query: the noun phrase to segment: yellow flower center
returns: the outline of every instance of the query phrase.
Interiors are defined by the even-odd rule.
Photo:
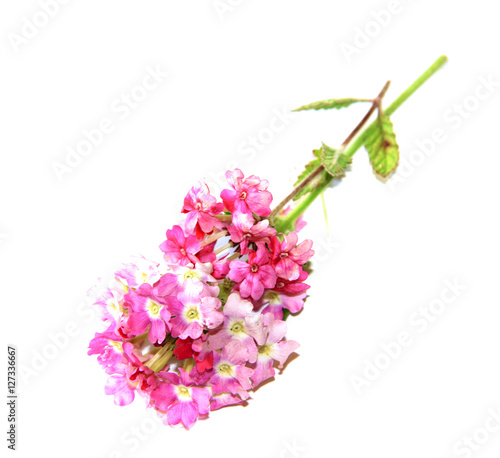
[[[218,371],[221,372],[229,373],[231,369],[231,367],[227,364],[223,364],[218,367]]]
[[[264,346],[259,346],[258,351],[259,354],[264,355],[268,355],[269,357],[269,353],[271,349],[269,345],[262,345]]]
[[[234,333],[239,333],[244,330],[242,323],[238,322],[234,324],[233,324],[231,328],[231,331]]]
[[[199,316],[198,310],[195,308],[191,308],[187,313],[187,318],[191,320],[194,320],[198,318]]]
[[[154,318],[159,318],[160,316],[160,310],[162,306],[159,304],[150,300],[147,308],[149,310],[149,314]]]
[[[199,279],[201,277],[193,270],[188,270],[183,276],[184,280],[192,279],[195,278]]]

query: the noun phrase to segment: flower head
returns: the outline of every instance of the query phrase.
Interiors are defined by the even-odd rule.
[[[204,235],[213,231],[214,227],[222,227],[222,222],[215,217],[222,212],[224,207],[223,203],[217,203],[216,198],[209,193],[209,188],[204,182],[200,182],[196,187],[191,188],[184,200],[184,204],[182,209],[182,213],[187,213],[185,224],[185,229],[188,234],[195,235],[198,239],[203,238]]]
[[[259,216],[267,216],[271,213],[270,204],[272,200],[272,195],[267,190],[269,184],[267,180],[261,180],[257,177],[253,175],[245,179],[241,169],[234,169],[236,170],[226,172],[226,178],[233,190],[226,189],[221,192],[221,197],[226,208],[230,211],[250,214],[253,213]]]
[[[292,232],[288,235],[283,236],[284,240],[280,242],[276,236],[271,239],[271,244],[273,255],[273,265],[276,271],[278,277],[292,281],[298,279],[300,275],[300,267],[304,264],[314,255],[314,251],[311,249],[312,245],[312,240],[304,240],[297,246],[298,236],[296,232]]]
[[[178,302],[175,297],[170,297],[161,298],[155,295],[152,288],[149,284],[144,284],[136,290],[133,290],[125,296],[125,301],[130,307],[132,311],[128,318],[127,324],[132,334],[136,336],[142,334],[149,328],[148,335],[150,343],[162,343],[166,337],[166,333],[170,330],[170,322],[171,314],[168,307],[174,307]]]
[[[298,347],[297,342],[285,340],[286,325],[283,320],[284,310],[295,313],[302,309],[308,287],[304,282],[308,276],[302,265],[313,255],[310,240],[299,243],[295,231],[288,235],[278,234],[269,219],[261,219],[270,214],[271,193],[267,191],[268,182],[253,175],[245,178],[240,169],[225,173],[231,188],[221,192],[222,202],[218,202],[203,181],[191,188],[184,200],[182,221],[166,231],[166,239],[160,246],[164,260],[157,262],[138,257],[121,266],[102,292],[94,298],[95,305],[101,310],[105,328],[90,341],[88,355],[95,355],[108,376],[104,393],[112,395],[117,405],[129,405],[137,395],[161,417],[165,424],[190,429],[198,419],[206,419],[211,411],[245,402],[254,388],[275,374],[273,366],[282,367],[292,351]]]
[[[238,283],[240,293],[243,298],[252,297],[252,299],[257,300],[261,298],[266,288],[271,289],[275,286],[277,277],[276,273],[271,264],[268,252],[263,244],[259,244],[257,251],[248,250],[248,262],[237,260],[231,262],[228,277],[232,280]]]
[[[151,398],[154,402],[155,406],[159,411],[166,412],[166,420],[169,425],[176,425],[180,423],[189,430],[200,417],[206,416],[210,409],[211,391],[210,387],[201,387],[193,386],[195,383],[184,370],[179,368],[180,375],[169,372],[161,372],[157,375],[162,381],[156,389],[151,394]]]

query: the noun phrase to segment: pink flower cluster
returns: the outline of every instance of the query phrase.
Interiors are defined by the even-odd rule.
[[[309,277],[303,266],[314,254],[310,239],[298,243],[297,233],[278,234],[268,221],[272,198],[267,181],[254,176],[244,177],[240,169],[225,172],[230,188],[222,191],[219,203],[203,182],[192,188],[185,198],[182,210],[185,218],[166,232],[166,240],[159,246],[165,258],[159,264],[140,257],[115,272],[113,281],[95,303],[102,310],[107,329],[96,334],[89,344],[89,354],[96,354],[98,361],[109,376],[104,393],[114,396],[115,403],[122,406],[132,402],[136,394],[146,399],[148,407],[154,408],[166,424],[191,428],[198,418],[206,418],[210,412],[225,406],[244,403],[250,396],[248,392],[275,375],[275,367],[282,368],[291,353],[299,346],[297,342],[285,339],[287,327],[284,313],[296,313],[302,310],[308,287],[304,282]]]

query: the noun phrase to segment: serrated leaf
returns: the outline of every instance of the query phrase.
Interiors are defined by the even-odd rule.
[[[304,105],[298,108],[293,110],[294,111],[314,110],[327,109],[339,109],[350,106],[352,104],[360,102],[371,102],[371,100],[354,98],[342,98],[340,99],[329,99],[315,102],[310,104]]]
[[[375,128],[365,141],[364,145],[368,153],[375,174],[385,178],[389,176],[397,167],[399,160],[399,149],[394,131],[392,122],[389,117],[382,112],[380,112],[375,125]]]
[[[322,149],[316,149],[312,151],[315,159],[311,160],[305,167],[304,171],[300,174],[297,180],[294,185],[295,188],[298,185],[303,181],[317,168],[322,165],[321,157],[322,155]],[[323,171],[316,177],[297,194],[295,195],[293,200],[295,201],[314,190],[317,185],[324,177],[325,171]]]
[[[294,184],[294,188],[295,187],[299,184],[312,173],[312,171],[316,169],[317,167],[321,165],[321,161],[320,157],[321,151],[320,149],[316,150],[313,150],[313,153],[315,157],[316,158],[312,160],[307,164],[306,165],[304,171],[298,176],[297,180]]]
[[[332,176],[336,178],[339,178],[343,176],[348,166],[353,160],[344,154],[339,150],[334,149],[323,143],[321,150],[321,162],[326,171]]]

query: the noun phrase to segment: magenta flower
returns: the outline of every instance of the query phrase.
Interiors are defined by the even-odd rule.
[[[106,382],[105,387],[105,395],[114,395],[114,402],[116,405],[123,406],[129,405],[134,399],[135,395],[135,385],[130,383],[124,374],[116,374],[109,377]]]
[[[278,278],[275,286],[273,289],[273,291],[290,295],[298,294],[304,292],[311,287],[303,282],[308,279],[308,274],[305,270],[301,270],[298,279],[291,281],[282,278]]]
[[[243,298],[252,297],[252,299],[257,300],[261,298],[266,288],[271,289],[275,287],[277,276],[275,271],[269,262],[269,255],[264,244],[258,244],[257,252],[250,250],[248,252],[248,262],[237,260],[231,262],[228,277],[232,280],[238,283],[240,293]]]
[[[251,379],[255,387],[265,380],[275,375],[273,364],[276,360],[279,364],[278,368],[282,368],[291,353],[299,347],[298,343],[294,341],[287,341],[283,340],[286,333],[287,327],[285,322],[280,320],[275,320],[272,313],[264,314],[264,321],[265,337],[263,345],[259,345],[257,361]]]
[[[178,337],[181,339],[191,338],[196,339],[201,336],[204,329],[213,329],[220,325],[224,319],[224,314],[218,310],[221,306],[221,301],[217,298],[209,296],[202,297],[202,286],[198,284],[185,291],[179,293],[177,296],[179,300],[170,306],[170,310],[175,317],[171,321],[172,328],[171,333],[173,337]]]
[[[94,338],[90,341],[88,355],[96,354],[98,355],[97,359],[100,365],[102,365],[107,374],[112,374],[118,372],[123,368],[125,362],[123,352],[122,343],[125,339],[123,337],[108,329],[106,332],[100,333],[96,333]]]
[[[213,231],[214,227],[222,227],[222,222],[214,216],[222,213],[224,206],[222,203],[217,203],[215,197],[210,195],[208,186],[204,183],[200,182],[197,187],[191,188],[184,200],[184,205],[182,209],[182,213],[187,213],[185,224],[186,233],[196,236],[200,240],[204,235]]]
[[[196,238],[191,235],[185,236],[183,229],[180,226],[176,225],[171,230],[166,231],[167,240],[160,245],[160,250],[164,251],[164,259],[168,262],[184,266],[190,263],[195,264],[198,262],[211,262],[215,260],[215,256],[212,252],[214,246],[207,246],[200,250],[200,245]]]
[[[248,399],[249,395],[247,391],[253,388],[249,378],[253,375],[253,370],[245,366],[248,359],[248,354],[246,349],[238,340],[232,340],[223,348],[222,353],[215,352],[214,357],[214,373],[210,379],[212,386],[212,390],[214,394],[226,392],[233,394],[238,394],[242,400]]]
[[[149,326],[148,336],[150,343],[162,343],[166,336],[166,332],[170,330],[170,322],[171,314],[168,308],[174,306],[179,302],[175,297],[169,296],[162,298],[158,297],[154,294],[153,289],[149,284],[144,284],[136,290],[131,290],[125,297],[126,304],[131,308],[133,312],[129,317],[127,323],[133,335],[139,335],[145,332]]]
[[[221,197],[225,206],[230,212],[253,213],[259,216],[267,216],[271,213],[270,204],[272,200],[272,194],[267,191],[268,185],[267,180],[261,180],[257,177],[253,175],[245,179],[241,169],[236,169],[232,171],[227,171],[225,175],[228,182],[233,189],[232,190],[226,189],[221,192]]]
[[[238,212],[233,214],[232,221],[232,225],[228,226],[227,228],[231,236],[231,240],[236,243],[240,243],[240,250],[243,255],[248,252],[248,246],[249,242],[270,243],[270,237],[276,235],[276,230],[269,227],[269,220],[263,220],[255,224],[252,215],[245,213],[240,213]]]
[[[182,221],[166,231],[166,239],[160,246],[164,259],[158,262],[139,257],[121,266],[101,293],[92,293],[95,305],[100,309],[106,330],[95,334],[89,345],[88,354],[95,355],[108,376],[104,393],[113,396],[117,405],[128,405],[138,396],[161,417],[164,423],[190,429],[198,419],[208,417],[209,411],[236,404],[244,404],[252,390],[275,373],[274,368],[283,366],[292,351],[299,346],[296,342],[285,340],[284,310],[295,313],[302,309],[308,286],[304,282],[309,276],[302,266],[313,254],[310,241],[299,243],[295,231],[288,235],[278,234],[268,218],[272,196],[267,190],[268,182],[253,175],[245,178],[240,169],[225,173],[231,188],[221,192],[224,203],[217,203],[204,181],[191,188],[184,200]]]
[[[233,339],[239,341],[246,349],[248,353],[248,360],[250,363],[255,362],[257,355],[257,347],[255,342],[262,344],[264,341],[264,335],[261,320],[261,315],[252,315],[253,304],[247,300],[243,300],[237,291],[229,296],[224,307],[224,323],[221,329],[209,336],[209,347],[215,350],[221,349],[227,345]]]
[[[154,402],[156,409],[166,412],[167,421],[169,425],[176,425],[180,423],[189,430],[199,418],[208,415],[210,409],[211,391],[210,387],[203,387],[193,386],[195,383],[183,369],[179,368],[180,376],[174,373],[161,371],[157,374],[159,378],[165,380],[155,390],[151,392],[151,398]]]
[[[314,251],[311,249],[312,245],[312,240],[304,240],[297,247],[298,236],[296,232],[291,232],[288,236],[284,234],[282,243],[276,236],[271,239],[271,249],[273,253],[273,265],[278,276],[287,280],[295,280],[299,278],[300,274],[300,267],[304,264],[314,255]]]

